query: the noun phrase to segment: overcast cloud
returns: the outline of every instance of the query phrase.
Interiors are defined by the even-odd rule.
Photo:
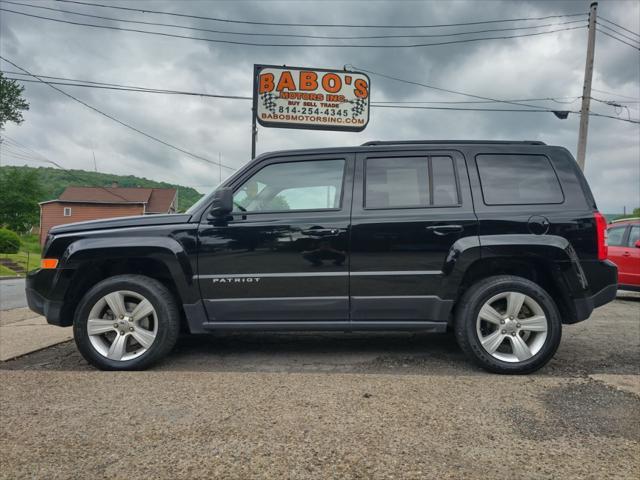
[[[36,74],[131,85],[234,95],[250,95],[253,63],[339,68],[347,64],[412,80],[495,98],[569,97],[567,106],[548,101],[542,106],[579,111],[584,69],[587,33],[586,28],[539,36],[412,49],[320,48],[294,48],[235,46],[62,24],[0,12],[1,55]],[[43,85],[29,83],[24,92],[31,106],[22,126],[8,125],[4,133],[68,168],[93,169],[93,150],[99,171],[134,175],[196,187],[204,193],[218,183],[219,169],[152,141],[103,117]],[[432,1],[294,2],[122,1],[101,3],[218,17],[279,22],[373,24],[435,24],[587,12],[590,1]],[[370,125],[361,133],[304,131],[259,128],[258,152],[281,149],[361,144],[372,139],[530,139],[565,146],[575,155],[579,120],[577,114],[561,121],[550,113],[506,113],[372,109]],[[238,168],[250,159],[250,102],[244,101],[61,87],[84,101],[140,129],[194,153]],[[640,126],[616,120],[591,117],[585,171],[601,210],[608,213],[640,206]],[[640,97],[640,51],[598,33],[596,42],[594,88],[636,98]],[[25,3],[104,16],[246,32],[284,32],[279,27],[255,27],[98,8],[45,0]],[[470,100],[461,96],[445,94],[372,76],[372,101],[405,100]],[[640,32],[640,2],[605,0],[599,2],[599,15]],[[2,3],[2,7],[50,17],[133,28],[141,27]],[[286,31],[318,35],[345,34],[408,33],[403,30],[297,28]],[[628,103],[628,111],[593,102],[592,111],[639,119],[639,103]],[[216,38],[213,34],[149,26],[157,31]],[[2,151],[2,164],[42,164],[20,160]],[[594,90],[593,97],[634,102]],[[264,41],[269,38],[223,36]],[[572,18],[537,22],[555,24]],[[2,61],[2,70],[16,70]],[[295,41],[279,37],[281,44]],[[442,33],[445,29],[422,32]],[[232,172],[224,168],[223,177]]]

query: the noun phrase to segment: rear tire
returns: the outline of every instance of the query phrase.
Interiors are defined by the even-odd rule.
[[[161,283],[154,279],[140,275],[119,275],[104,280],[92,287],[81,300],[76,311],[73,326],[75,343],[82,356],[92,365],[103,370],[139,370],[147,368],[168,354],[174,346],[178,337],[180,326],[180,314],[172,293]]]
[[[507,275],[501,275],[480,280],[466,291],[456,307],[454,329],[457,342],[466,355],[475,363],[487,371],[502,374],[528,374],[541,368],[553,357],[560,343],[562,326],[558,310],[551,296],[540,286],[524,278]]]

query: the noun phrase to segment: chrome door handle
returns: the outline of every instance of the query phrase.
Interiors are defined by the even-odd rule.
[[[463,232],[463,226],[459,225],[437,225],[435,226],[430,226],[426,227],[427,230],[432,231],[437,235],[445,235],[450,233]]]
[[[311,228],[302,231],[303,234],[313,236],[317,236],[336,235],[340,233],[340,229],[334,228],[311,227]]]

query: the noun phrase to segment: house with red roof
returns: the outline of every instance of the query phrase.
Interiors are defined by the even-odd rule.
[[[110,187],[82,187],[70,186],[56,199],[40,203],[40,242],[43,244],[49,231],[53,226],[84,221],[127,216],[176,213],[177,207],[177,188],[138,188],[120,187],[115,183]]]

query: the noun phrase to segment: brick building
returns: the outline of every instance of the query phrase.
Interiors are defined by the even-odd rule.
[[[111,187],[67,187],[63,193],[56,199],[40,203],[40,241],[42,245],[50,228],[57,225],[100,219],[151,214],[160,214],[175,213],[177,208],[177,190],[172,188],[120,188],[115,184]]]

